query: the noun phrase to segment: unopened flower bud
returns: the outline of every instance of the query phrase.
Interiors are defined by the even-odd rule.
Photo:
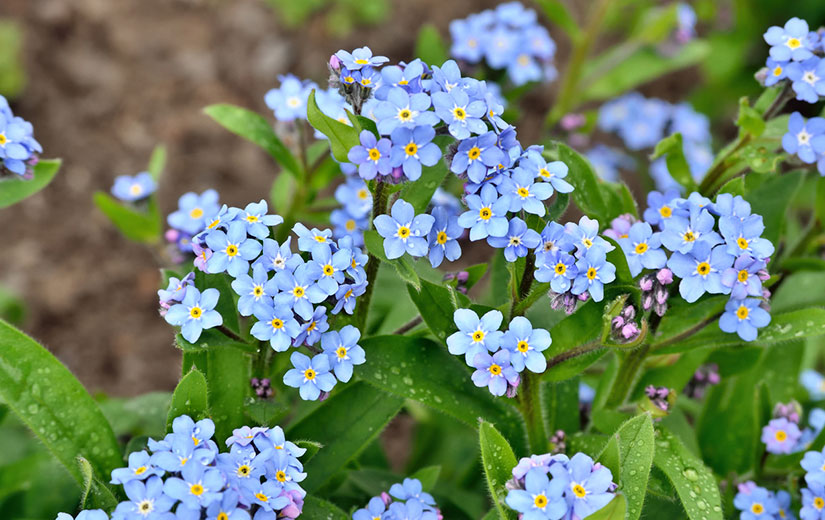
[[[466,271],[461,271],[457,274],[457,278],[458,282],[462,284],[467,282],[469,278],[469,273]]]
[[[660,284],[664,285],[668,285],[673,282],[673,274],[671,270],[667,268],[663,268],[657,272],[656,277]]]
[[[638,335],[640,331],[638,327],[635,322],[628,322],[621,330],[621,334],[624,339],[629,340],[634,338]]]
[[[650,292],[653,288],[654,282],[654,278],[650,275],[644,275],[639,282],[639,286],[642,292]]]
[[[586,119],[584,115],[576,113],[570,113],[563,116],[560,122],[561,128],[566,131],[571,131],[579,128],[586,123]]]
[[[634,319],[636,314],[635,308],[631,305],[627,305],[629,306],[624,307],[620,315],[621,316],[627,321],[630,321]]]
[[[770,277],[770,275],[766,269],[760,269],[757,273],[758,278],[763,282],[767,281]]]

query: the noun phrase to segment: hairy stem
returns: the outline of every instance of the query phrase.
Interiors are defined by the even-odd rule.
[[[599,341],[594,341],[579,346],[567,351],[561,353],[548,360],[547,365],[547,370],[568,360],[572,359],[603,348]]]
[[[392,335],[402,335],[416,327],[418,325],[422,323],[423,319],[420,315],[415,317],[411,320],[397,329],[397,330],[392,333]]]
[[[549,446],[549,441],[547,437],[541,408],[540,391],[540,380],[538,375],[525,371],[522,376],[517,398],[519,407],[526,423],[529,443],[532,453],[547,453]]]
[[[231,339],[240,342],[244,342],[244,339],[223,325],[219,325],[216,329]]]
[[[650,345],[646,344],[628,353],[621,359],[618,371],[614,380],[606,401],[605,407],[612,408],[618,407],[624,402],[628,395],[632,386],[635,382],[639,371],[650,350]]]
[[[526,258],[524,270],[522,274],[520,283],[517,290],[514,290],[514,296],[511,304],[510,313],[510,319],[517,315],[518,310],[526,311],[526,307],[522,307],[520,304],[528,295],[533,284],[534,279],[535,257],[534,253],[529,253]],[[516,274],[514,270],[512,274]]]
[[[363,330],[366,324],[368,311],[373,291],[375,278],[376,278],[379,266],[379,259],[370,253],[368,259],[365,271],[366,271],[367,285],[364,293],[359,299],[356,317],[356,322],[359,329]],[[385,213],[387,205],[387,195],[384,183],[379,180],[376,185],[373,195],[372,221],[378,216]],[[371,223],[370,229],[374,229],[374,224]]]

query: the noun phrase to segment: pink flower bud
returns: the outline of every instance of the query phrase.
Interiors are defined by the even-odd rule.
[[[168,229],[164,234],[165,239],[169,242],[172,243],[178,242],[177,241],[180,236],[180,234],[178,230],[172,229]]]
[[[663,285],[668,285],[673,282],[673,274],[671,270],[667,268],[663,268],[657,272],[656,277],[659,282]]]
[[[650,275],[645,275],[640,279],[639,284],[640,289],[644,292],[650,292],[653,288],[654,279]]]
[[[584,115],[575,113],[571,113],[562,117],[560,122],[561,128],[567,131],[571,131],[581,127],[586,123],[586,119]]]
[[[634,322],[630,322],[625,325],[621,330],[622,337],[628,340],[633,338],[637,336],[639,332],[639,328]]]

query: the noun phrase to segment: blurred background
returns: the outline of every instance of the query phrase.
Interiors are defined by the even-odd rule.
[[[328,56],[337,50],[367,45],[394,61],[413,59],[416,38],[423,23],[432,23],[447,40],[449,21],[500,3],[490,0],[179,0],[1,0],[0,5],[0,93],[8,97],[16,114],[32,122],[47,157],[63,158],[63,169],[46,190],[18,205],[1,211],[0,312],[50,348],[92,390],[125,397],[153,390],[172,390],[179,376],[179,351],[173,347],[173,331],[157,314],[158,269],[151,250],[125,240],[93,205],[92,192],[109,189],[115,176],[144,170],[154,145],[165,144],[168,152],[167,168],[159,190],[162,212],[171,212],[182,192],[217,188],[222,201],[234,206],[266,197],[277,169],[262,150],[226,132],[201,112],[205,105],[224,101],[253,109],[274,121],[262,98],[287,71],[324,84]],[[825,22],[825,3],[819,0],[788,3],[774,0],[700,0],[691,4],[698,14],[698,36],[710,43],[711,51],[703,63],[643,86],[641,92],[673,102],[688,100],[712,119],[716,150],[732,132],[738,97],[760,91],[752,75],[763,65],[767,50],[761,36],[767,27],[799,15],[817,26]],[[521,140],[526,144],[538,140],[544,113],[550,108],[558,81],[539,87],[522,101],[522,118],[516,122]],[[620,40],[629,27],[625,7],[658,2],[616,0],[596,53]],[[556,67],[564,72],[569,46],[564,34],[542,17],[542,2],[524,2],[537,10],[557,44]],[[565,1],[579,21],[585,19],[592,1]]]

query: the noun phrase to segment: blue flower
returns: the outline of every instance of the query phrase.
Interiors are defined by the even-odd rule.
[[[542,373],[546,368],[546,360],[542,352],[550,346],[552,340],[549,332],[544,329],[533,329],[532,325],[527,318],[517,316],[511,321],[508,329],[504,334],[501,340],[501,347],[510,351],[510,361],[513,367],[517,372],[521,372],[525,367],[533,373]]]
[[[405,502],[394,502],[390,504],[388,510],[383,517],[386,520],[436,520],[437,516],[430,511],[425,511],[421,502],[417,500],[413,499]]]
[[[398,127],[413,129],[417,126],[427,126],[431,127],[439,122],[438,116],[433,112],[428,110],[431,103],[430,96],[424,93],[409,94],[404,88],[394,87],[388,91],[386,100],[379,103],[374,110],[374,114],[378,121],[377,126],[379,132],[383,135],[390,135]]]
[[[808,164],[816,162],[818,155],[825,153],[825,119],[818,117],[811,118],[806,122],[799,112],[795,112],[790,115],[788,126],[789,132],[785,134],[782,139],[782,145],[785,152],[797,155],[799,159]]]
[[[187,288],[194,285],[194,273],[191,272],[181,279],[174,277],[169,277],[169,282],[165,290],[162,289],[157,291],[160,302],[164,303],[177,302],[181,302],[185,296]]]
[[[296,223],[293,227],[292,231],[298,236],[298,247],[300,251],[308,252],[312,252],[314,248],[321,244],[331,244],[332,231],[328,229],[318,230],[317,228],[309,229],[301,223]]]
[[[277,511],[289,504],[289,499],[282,494],[283,488],[282,484],[273,479],[261,481],[257,479],[245,479],[240,486],[243,501],[248,504],[261,506],[255,517],[261,520],[275,520],[276,515],[267,515],[268,512]]]
[[[771,320],[770,314],[760,307],[761,300],[753,298],[748,298],[744,300],[731,299],[725,306],[725,311],[722,315],[719,322],[720,329],[729,333],[737,333],[740,338],[745,341],[752,341],[756,339],[759,328],[767,326]]]
[[[800,520],[821,520],[825,519],[825,488],[820,482],[808,482],[808,488],[801,489],[802,499],[802,507],[800,511]]]
[[[578,270],[575,264],[576,260],[573,256],[560,250],[556,250],[548,253],[537,255],[537,264],[538,268],[535,273],[535,278],[540,282],[550,282],[552,291],[560,294],[568,291],[572,285],[572,281],[578,276]]]
[[[803,371],[800,376],[800,383],[808,392],[811,399],[815,401],[819,401],[825,399],[825,376],[812,369],[808,369]],[[823,460],[823,467],[825,467],[825,460]]]
[[[464,230],[458,223],[456,216],[450,215],[444,207],[440,206],[435,206],[431,212],[434,222],[428,237],[429,245],[429,252],[428,257],[433,268],[439,267],[445,257],[451,262],[457,260],[461,255],[461,249],[457,239],[463,234]]]
[[[422,484],[418,479],[410,478],[405,478],[401,483],[395,483],[390,487],[389,494],[396,499],[404,501],[412,500],[416,500],[423,504],[433,507],[436,503],[433,497],[428,493],[424,492]]]
[[[126,520],[167,520],[172,515],[168,513],[176,501],[163,493],[163,482],[160,477],[154,476],[145,481],[131,480],[123,486],[128,499],[118,504],[113,516]]]
[[[328,392],[336,385],[336,379],[330,372],[330,366],[328,356],[324,354],[315,355],[312,359],[298,352],[293,352],[290,358],[293,368],[287,371],[283,379],[285,385],[295,388],[299,388],[300,397],[305,400],[317,400],[320,395],[321,391]]]
[[[258,203],[249,203],[242,212],[237,215],[238,219],[246,223],[246,229],[248,234],[256,238],[261,239],[267,238],[270,233],[269,228],[277,225],[283,222],[283,218],[278,215],[267,215],[268,207],[266,200],[262,200]]]
[[[32,159],[36,152],[42,152],[42,146],[32,137],[33,128],[31,124],[19,117],[14,117],[4,96],[0,96],[0,156],[3,166],[13,173],[27,178],[31,178],[31,171],[28,162]]]
[[[765,262],[754,258],[748,254],[744,254],[736,258],[732,267],[725,270],[722,274],[721,281],[723,285],[731,290],[731,297],[735,299],[744,299],[749,296],[759,297],[762,296],[762,282],[758,273],[766,268]]]
[[[210,505],[207,509],[207,520],[250,520],[249,513],[239,505],[239,498],[238,493],[233,490],[227,490],[223,492],[222,499]]]
[[[705,142],[710,141],[711,137],[710,132],[710,119],[705,115],[696,111],[689,103],[681,103],[672,107],[670,129],[670,133],[680,133],[685,141],[700,142]]]
[[[335,305],[332,310],[332,314],[338,314],[342,309],[348,314],[353,314],[357,297],[363,295],[366,290],[366,281],[352,284],[344,284],[340,285],[335,295],[336,301]]]
[[[246,224],[240,221],[235,221],[230,224],[227,233],[217,228],[206,235],[205,241],[213,253],[207,262],[208,273],[220,273],[225,271],[233,277],[237,277],[248,273],[250,261],[255,259],[261,253],[262,247],[261,243],[247,237]]]
[[[580,518],[584,518],[604,507],[616,496],[608,491],[612,482],[612,475],[609,469],[598,464],[594,465],[593,460],[588,456],[582,453],[577,453],[569,461],[567,466],[570,476],[570,480],[564,495],[572,504],[572,512]]]
[[[184,464],[181,473],[182,478],[172,477],[167,478],[162,489],[166,495],[181,502],[185,506],[194,509],[208,506],[221,499],[221,490],[224,486],[224,479],[222,473],[216,469],[207,469],[203,464]]]
[[[276,295],[274,301],[276,306],[283,305],[293,310],[306,321],[313,316],[313,305],[325,300],[328,296],[316,283],[315,279],[306,263],[297,267],[293,273],[287,270],[277,272],[267,284],[266,290]]]
[[[454,88],[448,92],[436,92],[432,94],[432,102],[436,113],[448,126],[449,133],[457,139],[467,139],[472,134],[483,134],[488,128],[481,118],[486,115],[486,103],[482,100],[471,100],[464,88]]]
[[[357,73],[360,73],[357,80],[359,84],[363,87],[368,88],[374,88],[380,84],[381,79],[381,75],[375,68],[371,67],[364,67]]]
[[[753,214],[743,219],[736,217],[721,217],[719,221],[719,227],[726,242],[728,253],[735,256],[747,254],[759,259],[769,258],[774,253],[774,247],[770,241],[761,237],[764,227],[762,216]]]
[[[441,151],[437,144],[431,142],[435,134],[435,130],[430,126],[417,126],[413,129],[402,127],[396,128],[392,133],[391,138],[393,145],[391,152],[392,167],[401,167],[408,179],[414,181],[420,178],[422,166],[434,166],[441,159]]]
[[[674,189],[661,193],[657,191],[648,192],[647,199],[648,208],[644,211],[643,218],[651,225],[658,225],[660,229],[664,227],[664,222],[672,217],[674,213],[684,217],[688,215],[686,211],[676,208],[674,203],[679,196],[679,191]]]
[[[499,193],[510,196],[511,204],[509,210],[511,212],[517,212],[523,210],[527,213],[544,216],[546,211],[543,201],[549,198],[553,193],[553,188],[550,183],[542,182],[534,182],[535,176],[527,170],[521,167],[518,167],[514,169],[509,178],[505,178],[499,186]]]
[[[569,477],[560,464],[552,464],[549,470],[553,477],[552,480],[548,479],[547,470],[541,467],[531,468],[525,476],[525,489],[511,489],[504,500],[509,507],[523,515],[523,520],[557,520],[563,517],[568,511],[568,504],[562,495],[569,482]]]
[[[778,512],[778,505],[772,493],[766,489],[755,485],[747,492],[739,491],[734,499],[734,506],[743,513],[739,516],[741,520],[766,520],[773,519]]]
[[[768,57],[766,64],[767,74],[765,81],[765,86],[768,87],[775,85],[784,79],[788,76],[787,62],[780,62]]]
[[[317,343],[323,333],[329,329],[329,325],[327,321],[326,308],[322,306],[315,308],[312,314],[301,327],[298,335],[293,342],[294,346],[299,346],[303,344],[310,345]]]
[[[430,82],[430,88],[432,93],[441,92],[450,93],[457,87],[465,87],[471,78],[462,78],[460,70],[457,64],[454,60],[449,60],[440,66],[432,66],[432,79]]]
[[[406,252],[415,257],[425,256],[427,252],[427,235],[430,231],[434,222],[434,218],[428,214],[415,215],[413,206],[402,199],[398,199],[391,208],[391,215],[380,215],[374,219],[375,228],[384,239],[383,245],[385,253],[388,259],[395,259],[401,257]]]
[[[786,62],[790,60],[801,61],[808,59],[813,55],[814,46],[809,36],[809,27],[807,22],[796,17],[794,17],[787,21],[784,27],[772,26],[763,35],[764,40],[771,46],[770,55],[773,59],[782,62]]]
[[[723,217],[735,217],[739,219],[743,219],[747,217],[751,214],[751,206],[742,196],[738,195],[734,196],[729,193],[718,194],[711,210],[716,214]]]
[[[128,458],[128,467],[115,469],[111,474],[111,484],[124,484],[132,480],[144,480],[154,475],[161,476],[165,473],[163,470],[152,465],[150,461],[150,456],[146,450],[131,453]]]
[[[385,100],[390,90],[395,87],[399,87],[410,93],[414,93],[421,92],[422,88],[421,78],[425,71],[426,66],[420,59],[416,59],[402,67],[397,65],[388,66],[381,68],[381,86],[375,92],[375,97],[380,100]]]
[[[635,166],[635,161],[629,156],[615,149],[602,144],[598,144],[585,153],[588,160],[592,165],[598,176],[602,179],[613,182],[619,181],[620,176],[619,169],[633,169]]]
[[[359,137],[361,143],[349,150],[348,155],[349,161],[357,165],[359,174],[363,179],[370,180],[376,177],[377,174],[386,175],[392,171],[391,158],[391,150],[392,144],[390,140],[385,138],[377,139],[373,133],[368,130],[362,130]]]
[[[475,355],[472,366],[477,369],[472,373],[472,381],[478,387],[482,387],[487,386],[490,392],[496,396],[501,396],[506,393],[508,385],[517,386],[519,380],[519,376],[516,370],[510,365],[510,350],[502,349],[491,355],[486,352],[479,352]]]
[[[800,463],[801,467],[806,471],[805,479],[809,486],[812,482],[816,482],[825,485],[825,451],[809,451],[804,454],[803,460]]]
[[[228,224],[236,219],[241,211],[239,208],[229,207],[225,204],[223,204],[217,213],[204,221],[205,224],[204,229],[199,235],[200,236],[204,235],[207,231],[218,228],[226,230],[228,228]]]
[[[470,180],[476,183],[482,182],[485,178],[489,169],[498,166],[504,159],[504,154],[501,149],[497,147],[497,136],[495,132],[490,131],[477,137],[467,138],[460,142],[451,162],[450,169],[453,173],[459,174],[466,172]]]
[[[149,197],[156,189],[156,184],[150,173],[146,172],[141,172],[134,176],[122,175],[117,177],[111,190],[112,195],[123,201],[137,201]]]
[[[786,417],[780,417],[769,421],[768,425],[764,426],[761,433],[761,440],[766,446],[766,452],[776,454],[789,454],[793,452],[797,442],[802,435],[797,424],[789,421]]]
[[[335,195],[336,200],[341,203],[350,214],[359,218],[367,215],[372,210],[372,196],[365,182],[361,179],[357,177],[348,177],[345,183],[340,185],[336,188]]]
[[[306,119],[307,115],[307,105],[309,94],[316,86],[314,83],[301,80],[292,74],[282,76],[278,76],[281,83],[280,87],[276,89],[272,89],[267,92],[264,98],[265,103],[274,113],[276,120],[287,122],[297,119]]]
[[[492,184],[487,184],[482,187],[480,195],[473,194],[467,195],[465,200],[468,210],[460,215],[457,223],[464,228],[470,228],[470,240],[475,241],[483,239],[489,236],[502,237],[506,235],[508,230],[507,212],[510,206],[510,199],[505,196],[499,197],[496,189]]]
[[[325,244],[320,244],[312,250],[312,261],[307,264],[312,276],[318,278],[317,284],[328,295],[332,295],[337,292],[339,284],[343,283],[345,279],[345,271],[350,265],[352,255],[350,249],[340,249],[334,253],[329,245]]]
[[[637,222],[631,226],[628,238],[619,238],[618,241],[626,256],[631,275],[635,277],[644,269],[659,269],[664,267],[667,261],[667,257],[661,246],[660,233],[653,233],[651,226],[646,222]]]
[[[366,508],[359,509],[352,515],[352,520],[374,520],[383,518],[386,509],[386,505],[379,495],[370,499]]]
[[[507,67],[515,58],[518,42],[518,33],[502,25],[495,25],[493,30],[486,33],[484,41],[485,47],[485,59],[490,66],[495,69],[502,69]]]
[[[493,247],[500,248],[504,248],[504,253],[505,259],[509,262],[515,262],[517,258],[521,258],[526,256],[529,249],[535,249],[541,244],[541,237],[536,231],[529,229],[524,221],[517,217],[513,217],[509,223],[508,232],[502,237],[488,237],[487,242]]]
[[[267,272],[263,265],[259,264],[253,267],[253,274],[251,278],[248,274],[242,274],[232,281],[231,285],[234,291],[240,296],[237,306],[239,311],[242,316],[248,316],[252,315],[256,306],[262,304],[265,298],[273,297],[275,293],[268,293],[265,288],[265,285],[268,280]]]
[[[448,349],[451,354],[458,355],[465,354],[465,361],[472,367],[475,355],[488,350],[494,352],[499,349],[503,333],[498,330],[504,317],[500,311],[494,310],[488,311],[480,320],[474,311],[467,309],[456,309],[453,318],[458,330],[447,338]]]
[[[220,209],[218,205],[218,193],[214,190],[210,189],[205,191],[199,195],[193,192],[188,192],[181,196],[178,203],[178,210],[168,215],[167,220],[168,224],[173,228],[187,233],[191,235],[195,235],[204,229],[205,223],[218,213]]]
[[[368,226],[368,220],[366,215],[358,216],[353,215],[345,208],[333,210],[330,215],[330,222],[333,227],[333,236],[336,238],[341,238],[345,236],[351,237],[354,245],[359,246],[363,245],[363,232]]]
[[[569,169],[567,165],[560,161],[546,162],[538,147],[530,147],[527,151],[525,156],[518,165],[525,169],[538,179],[549,183],[557,191],[561,193],[571,193],[575,188],[565,180],[568,174]]]
[[[577,275],[573,283],[571,291],[575,295],[580,295],[587,291],[595,301],[600,302],[603,298],[603,284],[611,282],[615,280],[615,266],[611,263],[606,261],[606,253],[601,247],[592,247],[576,262]]]
[[[511,79],[514,85],[519,86],[532,81],[541,81],[544,76],[540,63],[524,51],[515,57],[515,59],[511,60],[507,70],[508,77]]]
[[[675,214],[666,220],[661,235],[662,244],[671,251],[685,254],[689,253],[699,244],[703,243],[711,247],[723,241],[718,233],[714,231],[715,219],[706,209],[691,207],[689,219]]]
[[[199,338],[203,329],[207,329],[222,325],[223,321],[222,316],[214,310],[219,298],[219,293],[217,289],[209,288],[200,293],[194,286],[188,288],[182,303],[174,305],[169,309],[164,317],[169,324],[181,327],[181,333],[188,342],[193,343]]]
[[[727,253],[724,246],[711,247],[707,242],[698,242],[690,254],[675,253],[669,258],[667,265],[675,275],[682,279],[679,286],[680,296],[690,303],[694,302],[706,292],[713,294],[723,294],[727,292],[727,288],[722,283],[720,274],[733,265],[734,257]]]
[[[290,249],[290,245],[291,237],[288,237],[280,246],[277,241],[268,238],[263,240],[262,254],[253,264],[253,268],[259,265],[263,266],[268,271],[280,271],[286,269],[292,271],[303,262],[299,255],[293,255]]]
[[[774,497],[777,503],[779,519],[784,520],[796,520],[796,518],[791,510],[791,495],[786,491],[780,490],[775,493]]]
[[[542,231],[541,236],[542,241],[539,248],[537,248],[537,261],[541,255],[553,253],[557,251],[570,252],[575,246],[572,239],[561,224],[554,222],[549,222]]]
[[[355,327],[351,325],[346,325],[339,331],[331,331],[326,333],[321,336],[321,345],[325,354],[329,357],[329,362],[336,377],[340,381],[346,383],[351,379],[354,365],[362,365],[365,361],[365,352],[357,343],[360,338],[360,331]]]
[[[786,69],[788,78],[792,81],[792,86],[797,95],[798,100],[814,104],[818,102],[820,96],[825,95],[825,61],[815,56],[800,63],[796,62],[788,64]]]
[[[254,310],[257,321],[252,327],[251,332],[252,336],[261,341],[269,341],[273,349],[277,352],[282,352],[288,350],[293,340],[300,332],[300,326],[294,317],[292,310],[285,305],[273,306],[269,298],[270,305],[259,305]]]
[[[380,56],[374,56],[370,48],[366,46],[357,48],[350,53],[344,50],[340,50],[334,54],[343,64],[347,68],[351,70],[359,70],[363,67],[368,66],[374,67],[379,66],[389,61],[388,57]]]
[[[612,251],[615,247],[598,235],[599,231],[599,222],[586,216],[582,216],[578,224],[570,222],[565,225],[565,229],[575,245],[577,249],[577,253],[581,255],[592,249],[600,249],[606,253]]]
[[[58,513],[56,519],[57,520],[109,520],[109,516],[101,509],[95,509],[93,510],[84,510],[79,512],[76,517],[72,517],[72,516],[66,513]]]

